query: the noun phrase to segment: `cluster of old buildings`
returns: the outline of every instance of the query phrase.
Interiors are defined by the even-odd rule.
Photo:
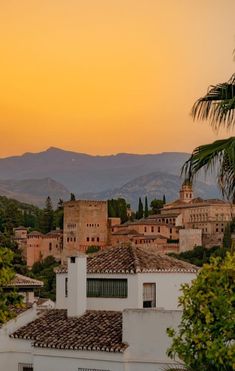
[[[63,263],[56,270],[56,302],[35,300],[34,289],[39,289],[43,283],[17,274],[12,283],[3,289],[8,290],[16,286],[24,297],[26,308],[16,311],[17,317],[0,327],[0,369],[11,371],[127,371],[160,371],[170,366],[179,365],[178,360],[169,359],[166,352],[171,343],[166,330],[170,327],[177,329],[182,313],[178,305],[181,285],[192,281],[197,276],[198,268],[190,264],[168,256],[163,252],[187,250],[202,244],[208,247],[221,244],[225,227],[234,214],[234,209],[230,204],[220,200],[203,200],[199,198],[193,198],[192,188],[185,183],[180,192],[180,198],[170,204],[166,204],[159,214],[143,219],[122,224],[118,218],[108,218],[106,201],[71,201],[64,204],[64,230],[52,231],[46,235],[36,232],[29,233],[24,227],[15,228],[15,238],[23,252],[29,267],[36,261],[51,255]],[[100,247],[100,251],[94,254],[84,254],[90,246]]]
[[[75,251],[86,252],[89,247],[94,246],[102,249],[123,244],[151,248],[162,253],[186,251],[200,245],[209,247],[221,245],[226,225],[235,214],[235,208],[230,203],[217,199],[204,200],[200,198],[194,198],[192,187],[186,183],[182,185],[179,199],[171,203],[164,205],[159,214],[151,215],[147,218],[134,221],[129,221],[122,225],[119,218],[108,218],[107,201],[93,201],[85,200],[69,201],[64,204],[64,229],[53,231],[45,235],[35,231],[28,234],[26,227],[15,228],[15,238],[22,250],[28,266],[30,267],[36,262],[52,254],[59,261],[65,261],[68,255]]]
[[[1,370],[15,371],[126,371],[159,371],[170,365],[172,366],[177,362],[168,358],[166,352],[171,343],[165,330],[169,327],[177,328],[181,317],[181,312],[178,307],[178,299],[181,284],[191,282],[196,276],[198,269],[192,265],[142,247],[124,246],[110,247],[90,256],[80,253],[75,253],[67,259],[67,263],[58,268],[56,272],[56,303],[55,309],[35,305],[26,307],[12,320],[0,327],[0,360]],[[37,282],[30,282],[30,286],[40,284]]]

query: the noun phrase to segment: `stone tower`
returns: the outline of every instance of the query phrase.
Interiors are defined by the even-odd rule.
[[[186,203],[190,202],[193,198],[193,192],[192,183],[186,180],[182,185],[180,192],[180,199],[182,202],[186,202]]]

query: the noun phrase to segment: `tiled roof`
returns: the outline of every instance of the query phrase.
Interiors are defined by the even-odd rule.
[[[172,207],[178,206],[189,207],[193,205],[197,205],[199,204],[200,206],[205,205],[212,205],[216,204],[223,205],[229,205],[229,203],[219,199],[207,199],[205,200],[199,197],[198,197],[186,202],[185,201],[178,199],[176,200],[171,203],[166,204],[163,209],[164,210],[172,209],[170,208]]]
[[[24,286],[31,287],[41,287],[43,286],[43,282],[35,279],[18,274],[16,274],[12,281],[6,286],[9,287],[26,287]]]
[[[43,234],[41,232],[37,231],[33,231],[29,233],[28,236],[29,237],[30,237],[33,236],[31,237],[36,236],[43,236]]]
[[[129,246],[120,246],[108,248],[92,255],[87,258],[87,273],[126,273],[130,274],[135,273],[171,272],[186,273],[196,273],[199,268],[188,263],[168,256],[163,254],[160,254],[146,248],[127,245]],[[66,273],[68,268],[64,266],[56,269],[56,273]]]
[[[133,230],[126,229],[122,229],[120,230],[119,230],[115,232],[112,233],[112,235],[137,235],[139,234],[136,230],[132,229]]]
[[[83,315],[79,317],[67,317],[67,310],[49,310],[49,311],[37,319],[27,325],[22,327],[12,334],[9,337],[29,340],[33,341],[33,346],[37,347],[61,349],[76,350],[118,352],[123,352],[127,348],[126,344],[122,343],[122,313],[113,311],[88,311]]]

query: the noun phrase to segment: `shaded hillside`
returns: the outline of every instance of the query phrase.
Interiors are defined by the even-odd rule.
[[[57,204],[59,199],[68,200],[70,196],[70,192],[61,184],[57,182],[50,178],[44,178],[42,179],[36,179],[14,180],[0,180],[0,195],[4,196],[24,202],[29,203],[36,205],[40,207],[44,207],[46,198],[50,196],[52,201],[55,207]]]
[[[149,202],[155,198],[162,198],[165,193],[167,202],[171,201],[179,197],[179,190],[182,183],[182,179],[178,176],[161,172],[155,172],[137,178],[127,183],[121,187],[110,190],[104,191],[104,192],[80,194],[79,197],[84,199],[87,198],[96,199],[100,199],[104,200],[108,199],[121,197],[126,199],[131,204],[132,208],[137,209],[138,199],[147,195]],[[205,183],[201,182],[196,182],[194,189],[195,190],[194,194],[203,198],[207,198],[220,197],[219,193],[215,185],[209,185]]]
[[[93,156],[69,151],[65,151],[57,148],[49,148],[48,150],[38,153],[25,153],[24,155],[0,159],[0,179],[14,179],[19,180],[41,178],[51,178],[62,184],[74,193],[93,192],[97,192],[120,187],[124,184],[140,176],[155,171],[162,171],[173,174],[178,175],[181,167],[184,162],[189,156],[189,154],[172,152],[166,153],[141,155],[120,153],[122,154],[103,156]]]
[[[30,227],[35,228],[38,224],[38,220],[40,213],[40,209],[33,205],[28,204],[17,201],[18,200],[8,198],[4,196],[0,196],[0,231],[3,232],[10,231],[12,234],[12,228],[22,225],[26,227]]]

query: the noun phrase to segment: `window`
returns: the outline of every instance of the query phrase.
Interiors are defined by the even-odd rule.
[[[66,276],[65,281],[65,297],[68,297],[68,279]]]
[[[154,283],[144,283],[143,286],[143,308],[155,308],[156,306],[156,284]]]
[[[52,243],[50,241],[49,246],[49,251],[53,250],[52,249]]]
[[[116,298],[126,298],[127,296],[127,279],[96,279],[90,278],[92,279],[87,279],[87,297],[97,297]]]
[[[154,227],[152,225],[151,230],[151,232],[154,232]]]
[[[88,243],[89,241],[89,237],[88,236],[86,240],[87,240]]]
[[[33,365],[31,364],[25,364],[19,363],[18,366],[18,371],[33,371]]]
[[[101,241],[100,240],[98,236],[97,238],[97,242]]]
[[[144,232],[147,232],[147,227],[144,227]]]
[[[91,241],[94,242],[95,240],[94,236],[93,238],[92,236]]]

